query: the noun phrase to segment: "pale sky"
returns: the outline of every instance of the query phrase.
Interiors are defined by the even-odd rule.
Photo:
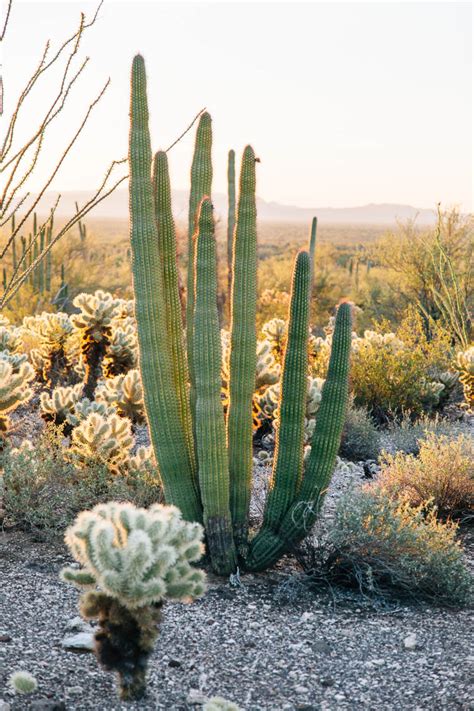
[[[147,67],[153,150],[169,146],[202,107],[207,107],[214,120],[214,191],[225,192],[227,151],[233,147],[239,154],[247,142],[252,144],[261,160],[258,170],[258,194],[265,199],[306,207],[339,207],[388,202],[431,208],[439,201],[472,210],[472,8],[470,2],[251,2],[140,2],[105,0],[98,23],[86,34],[80,56],[90,55],[90,66],[74,90],[69,109],[46,148],[51,157],[73,133],[88,102],[109,75],[113,82],[91,119],[90,124],[53,185],[58,190],[90,189],[97,185],[110,159],[123,157],[127,153],[130,63],[135,52],[143,53]],[[81,9],[91,14],[96,2],[14,2],[2,57],[6,112],[38,60],[44,42],[50,37],[53,46],[73,32]],[[174,188],[188,187],[194,130],[169,153]],[[29,103],[24,125],[39,118],[41,107],[56,87],[48,76]],[[44,175],[44,161],[37,177]]]

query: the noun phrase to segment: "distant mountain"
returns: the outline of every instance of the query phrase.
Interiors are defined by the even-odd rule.
[[[381,224],[391,225],[397,222],[415,219],[419,225],[431,225],[437,220],[435,210],[419,209],[408,205],[392,204],[370,204],[358,207],[336,208],[324,207],[304,208],[267,201],[257,198],[258,220],[280,222],[309,222],[315,214],[321,224]],[[97,206],[90,215],[99,218],[110,218],[123,219],[128,217],[128,190],[118,189]],[[70,216],[75,210],[75,201],[83,205],[92,194],[85,191],[72,192],[65,191],[62,196],[57,212],[57,216]],[[173,206],[176,219],[186,220],[188,201],[188,192],[183,190],[175,190],[173,194]],[[227,196],[222,193],[214,193],[213,198],[215,209],[219,217],[225,221],[227,213]],[[45,194],[42,206],[44,211],[54,204],[57,193],[50,192]]]

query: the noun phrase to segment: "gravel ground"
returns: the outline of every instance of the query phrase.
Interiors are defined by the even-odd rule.
[[[18,531],[0,533],[0,711],[72,709],[130,710],[200,710],[205,699],[217,694],[235,702],[245,711],[274,711],[368,709],[379,710],[404,709],[473,709],[469,670],[474,660],[472,640],[472,612],[391,603],[379,610],[355,593],[309,592],[292,560],[284,560],[275,571],[259,575],[242,575],[240,587],[231,587],[227,582],[210,577],[210,590],[203,599],[189,606],[167,604],[158,644],[150,662],[148,698],[137,704],[118,703],[113,676],[99,669],[93,654],[68,652],[61,647],[68,621],[77,616],[77,592],[57,579],[61,567],[70,562],[64,546],[38,542]],[[340,492],[363,477],[360,467],[338,467],[325,511],[329,517]],[[10,673],[22,669],[35,674],[39,689],[31,696],[15,696],[6,683]],[[254,509],[258,513],[258,492],[263,493],[268,471],[261,467],[256,473],[257,493]]]

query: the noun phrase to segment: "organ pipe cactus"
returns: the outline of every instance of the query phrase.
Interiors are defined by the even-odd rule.
[[[195,390],[195,381],[193,361],[193,327],[195,287],[194,280],[194,242],[193,237],[197,227],[198,210],[203,197],[211,195],[212,181],[213,174],[211,153],[212,149],[212,125],[211,118],[208,112],[204,112],[200,118],[196,135],[194,154],[191,170],[191,185],[189,201],[188,226],[188,264],[187,287],[186,320],[187,342],[187,352],[190,381],[190,399],[191,411],[194,416]]]
[[[95,634],[95,652],[101,667],[117,673],[121,699],[128,700],[142,698],[146,689],[146,673],[149,656],[157,638],[164,600],[188,602],[204,594],[206,585],[204,573],[192,566],[203,554],[202,528],[199,524],[184,522],[177,508],[156,504],[147,509],[136,508],[133,504],[112,502],[81,513],[66,532],[65,540],[80,568],[64,568],[61,573],[62,579],[78,588],[82,592],[79,607],[84,619],[98,620],[99,627]]]
[[[233,245],[230,364],[229,403],[227,418],[227,433],[229,453],[230,487],[230,503],[236,543],[239,549],[245,552],[253,465],[252,440],[253,431],[252,404],[255,386],[256,356],[257,237],[256,232],[256,193],[255,155],[251,146],[247,146],[244,151],[241,169],[237,221]]]
[[[216,570],[229,571],[235,569],[236,559],[232,537],[232,526],[229,505],[229,462],[227,457],[225,424],[221,396],[221,346],[216,297],[217,289],[216,248],[211,201],[205,197],[200,206],[195,251],[195,302],[193,332],[193,350],[196,384],[195,426],[199,479],[204,515],[204,522],[207,533],[211,557]]]
[[[232,278],[232,266],[233,244],[236,216],[236,199],[235,176],[235,151],[231,149],[228,154],[228,169],[227,173],[228,183],[228,207],[227,230],[227,254],[228,276],[228,296],[230,301],[231,296]]]
[[[135,310],[139,343],[139,362],[151,438],[162,479],[166,501],[178,506],[187,520],[202,521],[202,508],[197,484],[195,467],[183,429],[178,397],[174,387],[171,360],[171,351],[168,340],[165,315],[167,302],[165,298],[163,274],[155,215],[151,176],[151,163],[152,159],[148,121],[145,67],[143,57],[138,55],[133,59],[131,90],[131,119],[129,155],[130,171],[129,189],[130,193],[132,270],[136,303]]]
[[[211,125],[209,114],[204,114],[199,125],[193,163],[188,236],[194,232],[196,203],[201,200],[199,227],[189,245],[186,348],[189,370],[192,449],[198,454],[194,463],[190,454],[183,395],[174,372],[186,373],[186,349],[176,350],[179,319],[170,325],[178,297],[177,272],[169,279],[172,233],[168,232],[169,243],[158,230],[164,215],[170,216],[167,178],[160,183],[157,179],[159,165],[155,165],[155,201],[153,197],[144,58],[136,56],[132,68],[130,160],[131,249],[142,382],[153,447],[163,481],[165,500],[179,506],[188,521],[204,521],[213,568],[220,574],[232,573],[237,563],[255,571],[270,565],[302,539],[315,521],[334,468],[347,403],[349,360],[351,337],[351,306],[342,304],[336,318],[329,369],[320,404],[309,457],[303,464],[303,448],[307,394],[308,317],[312,262],[307,251],[299,254],[295,268],[278,413],[279,443],[271,494],[267,503],[264,527],[249,544],[247,533],[252,460],[252,403],[256,381],[257,353],[255,318],[256,290],[256,244],[255,155],[250,145],[245,149],[242,161],[237,219],[233,243],[231,324],[230,345],[224,337],[225,350],[230,352],[229,364],[222,365],[217,310],[216,249],[209,192],[212,170],[210,161]],[[222,372],[229,397],[228,404],[221,396]],[[227,442],[225,435],[223,404],[227,407]],[[175,372],[170,361],[176,358]]]

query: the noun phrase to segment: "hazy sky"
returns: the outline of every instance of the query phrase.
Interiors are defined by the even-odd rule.
[[[251,142],[262,161],[258,168],[258,194],[265,199],[307,207],[351,206],[375,202],[409,203],[418,207],[433,207],[438,200],[472,210],[472,10],[470,2],[311,2],[307,3],[139,2],[105,0],[98,23],[87,33],[81,52],[91,57],[90,66],[74,90],[73,101],[47,148],[50,155],[59,150],[78,124],[88,102],[109,75],[113,82],[55,183],[57,190],[94,188],[110,160],[126,155],[128,134],[129,77],[131,58],[139,50],[147,63],[153,149],[169,146],[201,108],[206,106],[213,116],[215,191],[225,191],[227,150],[232,147],[240,153],[245,144]],[[75,28],[81,8],[90,14],[96,2],[23,2],[15,0],[2,57],[6,111],[36,63],[46,38],[55,45]],[[192,132],[170,152],[173,186],[187,188],[194,136]],[[25,124],[38,119],[40,108],[56,88],[48,76],[27,106]]]

